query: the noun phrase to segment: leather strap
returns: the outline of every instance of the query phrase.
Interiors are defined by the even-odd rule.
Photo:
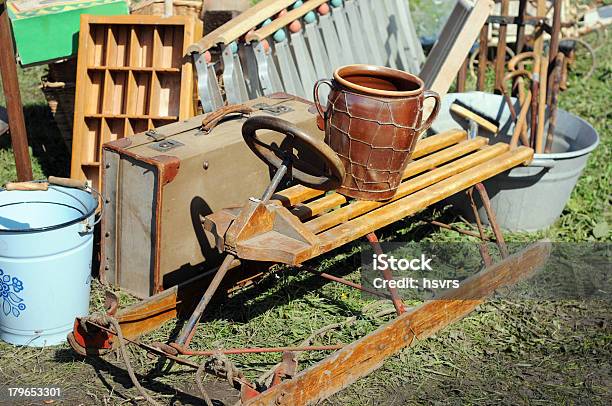
[[[238,105],[232,105],[223,107],[220,109],[207,115],[202,122],[202,130],[207,133],[211,131],[220,123],[222,119],[231,114],[239,113],[243,115],[249,115],[255,111],[253,109],[243,104]]]

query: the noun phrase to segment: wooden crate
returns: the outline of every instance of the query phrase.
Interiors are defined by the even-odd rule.
[[[101,147],[104,143],[135,134],[176,121],[194,116],[197,105],[195,99],[195,84],[191,59],[186,54],[187,47],[201,36],[200,24],[195,24],[195,17],[183,16],[164,18],[156,16],[136,15],[107,17],[103,16],[83,15],[81,19],[77,72],[71,174],[71,178],[91,180],[93,187],[99,187]]]

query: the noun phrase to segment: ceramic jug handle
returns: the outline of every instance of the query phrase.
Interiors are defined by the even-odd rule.
[[[423,94],[424,95],[423,102],[428,98],[435,98],[435,104],[433,109],[428,118],[425,120],[417,131],[419,135],[430,128],[433,122],[436,118],[438,114],[440,109],[441,101],[440,97],[438,93],[430,90],[426,90]]]
[[[323,79],[319,80],[315,83],[313,93],[315,105],[322,121],[323,120],[325,119],[325,112],[324,112],[320,102],[319,95],[319,86],[322,84],[327,84],[332,90],[333,88],[333,84],[331,80],[327,79]]]

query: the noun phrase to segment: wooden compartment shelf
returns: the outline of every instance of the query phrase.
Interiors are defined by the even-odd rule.
[[[91,71],[122,71],[145,72],[163,72],[180,73],[182,69],[178,68],[171,68],[149,67],[139,67],[117,66],[88,66],[87,69]]]
[[[85,118],[98,118],[121,119],[131,119],[129,118],[138,119],[150,119],[155,120],[174,121],[178,121],[178,116],[161,116],[151,115],[121,114],[93,114],[89,115],[85,115]]]
[[[101,147],[104,143],[143,132],[154,127],[189,118],[196,114],[197,102],[195,97],[192,60],[186,53],[187,47],[201,37],[201,28],[191,16],[162,17],[137,15],[106,17],[102,16],[82,15],[81,20],[77,73],[71,178],[91,180],[94,187],[99,187]]]

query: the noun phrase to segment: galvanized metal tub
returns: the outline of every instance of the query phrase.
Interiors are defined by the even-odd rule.
[[[41,346],[55,345],[64,342],[68,332],[72,330],[75,317],[88,314],[89,303],[94,220],[98,202],[97,198],[87,191],[50,185],[49,191],[8,191],[0,189],[0,339],[16,345]]]
[[[501,227],[510,231],[536,231],[548,228],[559,218],[587,162],[589,156],[599,143],[599,136],[593,127],[582,119],[563,110],[559,109],[552,151],[550,154],[535,154],[531,165],[514,168],[484,182],[491,199],[492,205],[497,214],[497,219]],[[443,101],[439,116],[432,126],[434,133],[458,127],[469,129],[468,122],[450,112],[449,107],[456,98],[501,122],[499,134],[495,136],[481,129],[478,135],[489,136],[491,145],[498,142],[509,142],[514,128],[508,107],[501,96],[481,92],[449,93]],[[466,218],[473,220],[472,212],[464,194],[458,194],[448,199]],[[484,210],[476,198],[481,218],[486,219]],[[520,111],[517,101],[513,99],[517,111]]]

